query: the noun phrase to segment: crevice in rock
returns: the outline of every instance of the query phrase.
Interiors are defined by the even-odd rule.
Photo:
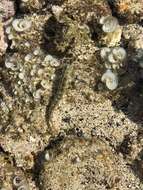
[[[0,155],[2,153],[6,155],[9,155],[9,153],[5,151],[2,147],[1,145],[0,148]]]
[[[65,63],[63,66],[57,69],[56,74],[55,80],[53,84],[52,93],[52,94],[49,101],[48,105],[46,107],[46,112],[45,116],[47,125],[49,128],[49,120],[51,115],[54,108],[57,104],[63,93],[63,89],[65,81],[65,77],[67,66]],[[51,132],[49,131],[48,131],[49,133]]]
[[[143,171],[142,173],[143,169],[143,150],[141,150],[136,158],[133,162],[131,166],[131,168],[136,176],[140,179],[141,183],[143,180]]]
[[[0,154],[3,154],[11,164],[13,167],[17,168],[16,164],[16,160],[15,160],[14,156],[11,155],[10,152],[4,150],[4,149],[1,145],[0,148]]]
[[[31,174],[34,182],[35,182],[36,186],[39,190],[43,190],[43,186],[41,182],[40,176],[42,171],[44,168],[44,162],[46,162],[45,157],[45,152],[48,150],[52,150],[50,149],[56,148],[63,142],[64,136],[63,134],[60,134],[56,137],[51,139],[49,143],[44,149],[45,150],[43,150],[39,152],[38,153],[35,157],[35,162],[34,166],[30,171]],[[29,174],[29,171],[28,172]]]
[[[131,139],[130,134],[125,136],[123,141],[121,143],[117,148],[117,152],[120,153],[122,153],[124,159],[126,159],[127,155],[130,154],[131,150]]]
[[[112,15],[116,17],[118,17],[116,13],[115,9],[113,5],[113,0],[107,0],[107,2],[112,12]]]

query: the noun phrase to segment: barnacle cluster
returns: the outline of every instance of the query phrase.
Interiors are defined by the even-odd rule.
[[[102,30],[104,33],[102,37],[101,41],[103,41],[102,43],[107,45],[108,47],[112,46],[110,47],[118,45],[121,39],[122,31],[122,27],[120,26],[117,18],[110,15],[106,16],[102,16],[99,21],[102,27]]]
[[[43,146],[41,139],[37,137],[37,130],[41,133],[45,133],[47,129],[46,120],[44,115],[46,110],[45,106],[49,101],[52,94],[52,88],[54,79],[55,81],[55,76],[56,68],[60,65],[58,60],[50,55],[44,54],[38,47],[33,53],[29,54],[20,54],[16,53],[11,56],[7,56],[5,63],[5,68],[1,73],[4,78],[9,78],[10,83],[11,87],[11,93],[13,97],[11,103],[5,99],[3,100],[1,105],[3,116],[5,116],[4,120],[6,125],[12,126],[17,128],[13,133],[25,133],[25,138],[20,142],[17,138],[17,141],[14,140],[13,142],[15,146],[12,145],[9,147],[17,159],[16,160],[18,166],[22,165],[30,169],[33,166],[34,156],[30,153],[39,149]],[[3,147],[7,148],[6,141],[3,143]],[[11,121],[9,121],[9,113],[12,112],[11,117]],[[36,141],[33,139],[38,138]],[[8,93],[6,97],[9,97]],[[7,141],[9,138],[7,135]],[[48,141],[48,137],[45,136]],[[27,162],[27,157],[29,159]],[[42,131],[40,131],[42,127]],[[41,141],[41,143],[38,142]],[[27,146],[24,145],[27,144]]]
[[[106,83],[107,88],[111,90],[115,90],[118,86],[118,77],[117,75],[120,69],[124,67],[125,67],[125,61],[127,54],[124,48],[120,47],[109,48],[105,47],[106,48],[102,48],[100,54],[101,58],[103,59],[105,63],[104,63],[107,70],[103,75],[101,80]],[[110,71],[113,70],[114,70],[114,72]]]
[[[26,15],[24,18],[20,19],[14,19],[10,25],[6,27],[6,32],[8,35],[8,39],[12,41],[11,48],[11,49],[15,48],[16,49],[19,51],[27,53],[37,48],[37,46],[39,46],[43,44],[42,39],[44,27],[45,22],[48,20],[49,16],[50,15],[36,15],[34,14],[28,17]]]
[[[2,80],[6,81],[3,89],[3,84],[1,84],[2,88],[2,96],[8,98],[1,98],[0,103],[1,111],[0,116],[2,120],[0,127],[1,131],[3,131],[3,135],[2,137],[3,141],[2,145],[4,149],[11,152],[14,157],[15,157],[17,166],[22,167],[29,169],[33,167],[34,163],[34,153],[43,148],[44,144],[48,141],[49,137],[48,133],[40,138],[38,134],[45,134],[48,130],[45,116],[46,112],[46,107],[49,102],[52,95],[54,80],[55,82],[57,68],[60,67],[60,60],[44,51],[43,47],[44,45],[44,27],[46,23],[49,18],[49,13],[46,15],[41,15],[33,14],[28,16],[26,15],[22,18],[23,17],[14,18],[12,22],[7,25],[5,31],[8,37],[10,46],[9,47],[12,52],[8,52],[5,57],[5,61],[3,63],[3,69],[0,70]],[[18,139],[13,139],[13,134],[18,134]],[[10,146],[6,143],[10,140]],[[8,126],[8,132],[5,131]],[[7,92],[7,85],[9,89]],[[19,189],[24,187],[20,186]]]
[[[105,67],[109,69],[119,69],[119,68],[124,66],[124,63],[123,62],[125,61],[127,54],[125,49],[121,47],[116,47],[112,48],[104,47],[106,48],[102,48],[100,53],[101,57],[105,62]]]

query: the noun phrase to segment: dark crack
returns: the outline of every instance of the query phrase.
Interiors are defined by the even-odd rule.
[[[34,181],[35,181],[36,186],[39,190],[43,190],[43,186],[41,182],[40,175],[42,171],[44,168],[44,164],[46,160],[45,159],[45,153],[48,149],[49,150],[56,148],[62,143],[65,136],[61,133],[57,136],[58,137],[52,138],[51,139],[49,143],[44,149],[45,150],[43,150],[39,152],[38,153],[35,157],[34,163],[34,167],[32,168],[30,172],[32,176]]]
[[[63,89],[65,81],[65,77],[67,66],[65,63],[63,66],[57,69],[56,74],[55,80],[53,84],[52,93],[52,94],[49,101],[48,105],[46,107],[46,112],[45,116],[48,128],[49,126],[49,120],[53,110],[57,104],[61,97],[63,93]],[[49,131],[48,131],[48,132],[52,133]]]

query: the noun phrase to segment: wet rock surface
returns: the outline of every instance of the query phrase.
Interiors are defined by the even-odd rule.
[[[142,190],[143,171],[142,142],[143,134],[142,130],[143,116],[143,45],[142,8],[143,4],[142,0],[137,1],[133,0],[118,1],[102,0],[52,0],[29,0],[13,1],[3,0],[0,4],[0,126],[0,189],[13,190],[27,189],[32,190],[101,190],[106,189],[117,190]]]
[[[42,184],[43,189],[57,189],[55,190],[64,189],[117,189],[115,188],[122,189],[130,189],[130,186],[132,186],[132,189],[140,189],[139,182],[132,172],[131,169],[126,166],[123,160],[121,155],[117,155],[114,151],[108,144],[101,140],[95,138],[89,139],[76,139],[74,136],[74,139],[70,138],[65,139],[63,143],[55,150],[49,150],[49,160],[44,162],[44,168],[41,172],[41,176],[40,177]]]

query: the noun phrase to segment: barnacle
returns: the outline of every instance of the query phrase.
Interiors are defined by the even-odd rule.
[[[101,81],[106,83],[106,87],[110,90],[115,90],[117,88],[118,84],[118,79],[117,75],[110,70],[107,70],[102,76],[101,80],[103,80]]]
[[[127,54],[125,49],[121,47],[117,47],[111,48],[105,47],[101,49],[100,54],[101,58],[103,59],[105,63],[105,67],[107,68],[111,68],[117,70],[115,69],[120,69],[120,67],[123,67],[125,58],[126,58]]]
[[[31,25],[31,21],[30,21],[26,19],[15,19],[12,23],[13,28],[18,32],[22,32],[26,30],[30,29]]]
[[[106,44],[106,46],[111,47],[119,45],[121,39],[122,31],[122,26],[120,26],[116,17],[111,16],[107,16],[105,17],[101,17],[100,22],[101,24],[102,22],[102,29],[104,33],[103,34],[101,38],[101,40],[104,45]]]
[[[113,54],[114,53],[110,53],[108,56],[108,61],[113,64],[116,63],[118,63],[119,60],[117,58],[116,60]]]
[[[49,151],[46,151],[45,156],[45,160],[48,161],[50,160],[50,156]]]
[[[15,70],[15,65],[11,62],[7,60],[6,59],[5,64],[6,68],[13,70]]]
[[[106,33],[114,32],[117,28],[119,25],[117,18],[112,16],[108,16],[104,17],[101,17],[100,22],[103,26],[102,25],[102,30]]]
[[[46,23],[49,18],[49,15],[40,15],[35,14],[28,16],[24,16],[24,18],[17,19],[17,18],[13,20],[12,24],[11,24],[6,28],[6,32],[8,35],[8,39],[12,41],[10,48],[12,49],[16,49],[20,52],[28,54],[31,52],[34,52],[37,48],[38,46],[40,49],[40,45],[42,48],[43,40],[43,33],[45,21]]]
[[[46,64],[44,65],[49,64],[54,67],[58,67],[60,65],[60,61],[51,55],[47,55],[44,60],[43,65]]]
[[[126,57],[127,55],[125,49],[121,47],[116,47],[115,48],[114,47],[112,51],[113,57],[116,59],[114,60],[123,61]]]
[[[126,56],[126,52],[124,48],[120,47],[116,47],[112,49],[112,51],[108,56],[108,60],[109,62],[114,64],[115,63],[119,63],[125,60]]]
[[[52,6],[52,11],[55,16],[57,19],[58,20],[59,20],[61,13],[62,15],[63,8],[59,6],[55,5]]]
[[[92,128],[98,126],[97,121],[101,111],[107,106],[101,108],[99,112],[97,108],[102,104],[104,99],[109,95],[112,101],[116,98],[124,87],[128,85],[128,81],[136,83],[139,73],[132,75],[133,66],[125,67],[127,54],[124,48],[117,46],[122,45],[128,48],[127,52],[131,52],[127,42],[121,37],[122,29],[117,19],[111,15],[111,10],[106,0],[44,0],[49,6],[48,8],[42,4],[43,0],[20,0],[21,5],[23,4],[26,10],[25,14],[16,14],[16,18],[6,27],[6,33],[9,39],[9,46],[5,59],[5,65],[0,66],[0,80],[2,74],[2,79],[0,83],[0,111],[0,119],[4,133],[2,136],[2,147],[5,152],[9,152],[12,157],[15,161],[14,165],[20,167],[24,170],[34,172],[38,165],[34,166],[42,155],[46,161],[54,161],[52,152],[46,150],[51,146],[50,136],[57,136],[63,130],[70,134],[72,133],[72,139],[76,134],[76,139],[80,137],[81,146],[83,148],[84,136],[88,138]],[[71,165],[80,165],[80,160],[90,162],[91,155],[93,155],[93,166],[95,166],[95,155],[91,154],[87,160],[86,156],[90,147],[88,145],[85,153],[83,149],[79,149],[79,154],[83,150],[83,158],[75,152],[79,146],[75,147],[73,156],[69,159],[70,148],[67,152],[62,150],[58,153],[60,158],[64,154],[68,164],[73,168]],[[92,185],[88,188],[84,187],[84,181],[79,181],[83,186],[77,188],[72,184],[76,182],[76,176],[72,182],[73,174],[70,170],[71,178],[71,188],[76,189],[96,189],[95,185],[89,182],[89,178],[85,170],[87,169],[91,170],[91,166],[86,163],[83,169],[83,176],[87,177],[87,184]],[[23,176],[14,174],[13,190],[25,190],[30,189],[23,180]],[[101,160],[108,158],[106,154],[102,155],[97,155],[97,160]],[[135,42],[135,47],[142,48],[141,40]],[[104,86],[101,82],[105,83],[108,90],[99,91]],[[95,172],[89,171],[93,176],[92,182],[96,180]],[[138,67],[143,67],[141,59],[136,69],[140,71]],[[100,119],[100,128],[104,130],[101,126],[106,125],[108,121],[102,124]],[[98,189],[103,189],[102,181],[98,180],[101,185]],[[58,182],[62,181],[60,172]],[[67,188],[69,185],[69,180],[68,175],[67,178]],[[49,176],[49,181],[54,184],[56,180],[52,181]],[[108,174],[105,169],[105,181]],[[35,10],[39,10],[35,14],[31,14]],[[102,35],[104,35],[104,43],[102,43]],[[102,153],[97,149],[94,153]],[[111,189],[113,186],[111,188],[105,183],[106,188]],[[18,7],[17,12],[21,11],[21,7]],[[110,92],[114,90],[119,86],[115,92]],[[70,168],[64,165],[60,167]],[[32,174],[28,171],[28,177]],[[110,164],[106,159],[107,166]],[[120,179],[114,180],[118,183]],[[59,169],[55,164],[54,168]],[[57,175],[54,169],[53,174]],[[63,188],[59,184],[59,189]],[[101,102],[99,106],[97,101]],[[20,2],[16,1],[16,5]],[[65,189],[65,182],[63,184]],[[71,143],[75,140],[71,140]]]
[[[108,55],[111,51],[111,49],[107,47],[105,47],[101,49],[100,55],[102,59],[106,60],[108,56]]]
[[[21,186],[24,182],[25,180],[24,181],[23,176],[15,176],[13,179],[13,185],[17,187]]]
[[[108,34],[104,37],[106,38],[103,38],[104,43],[109,47],[111,47],[119,45],[121,40],[122,31],[122,27],[118,27],[113,33],[106,33]]]

